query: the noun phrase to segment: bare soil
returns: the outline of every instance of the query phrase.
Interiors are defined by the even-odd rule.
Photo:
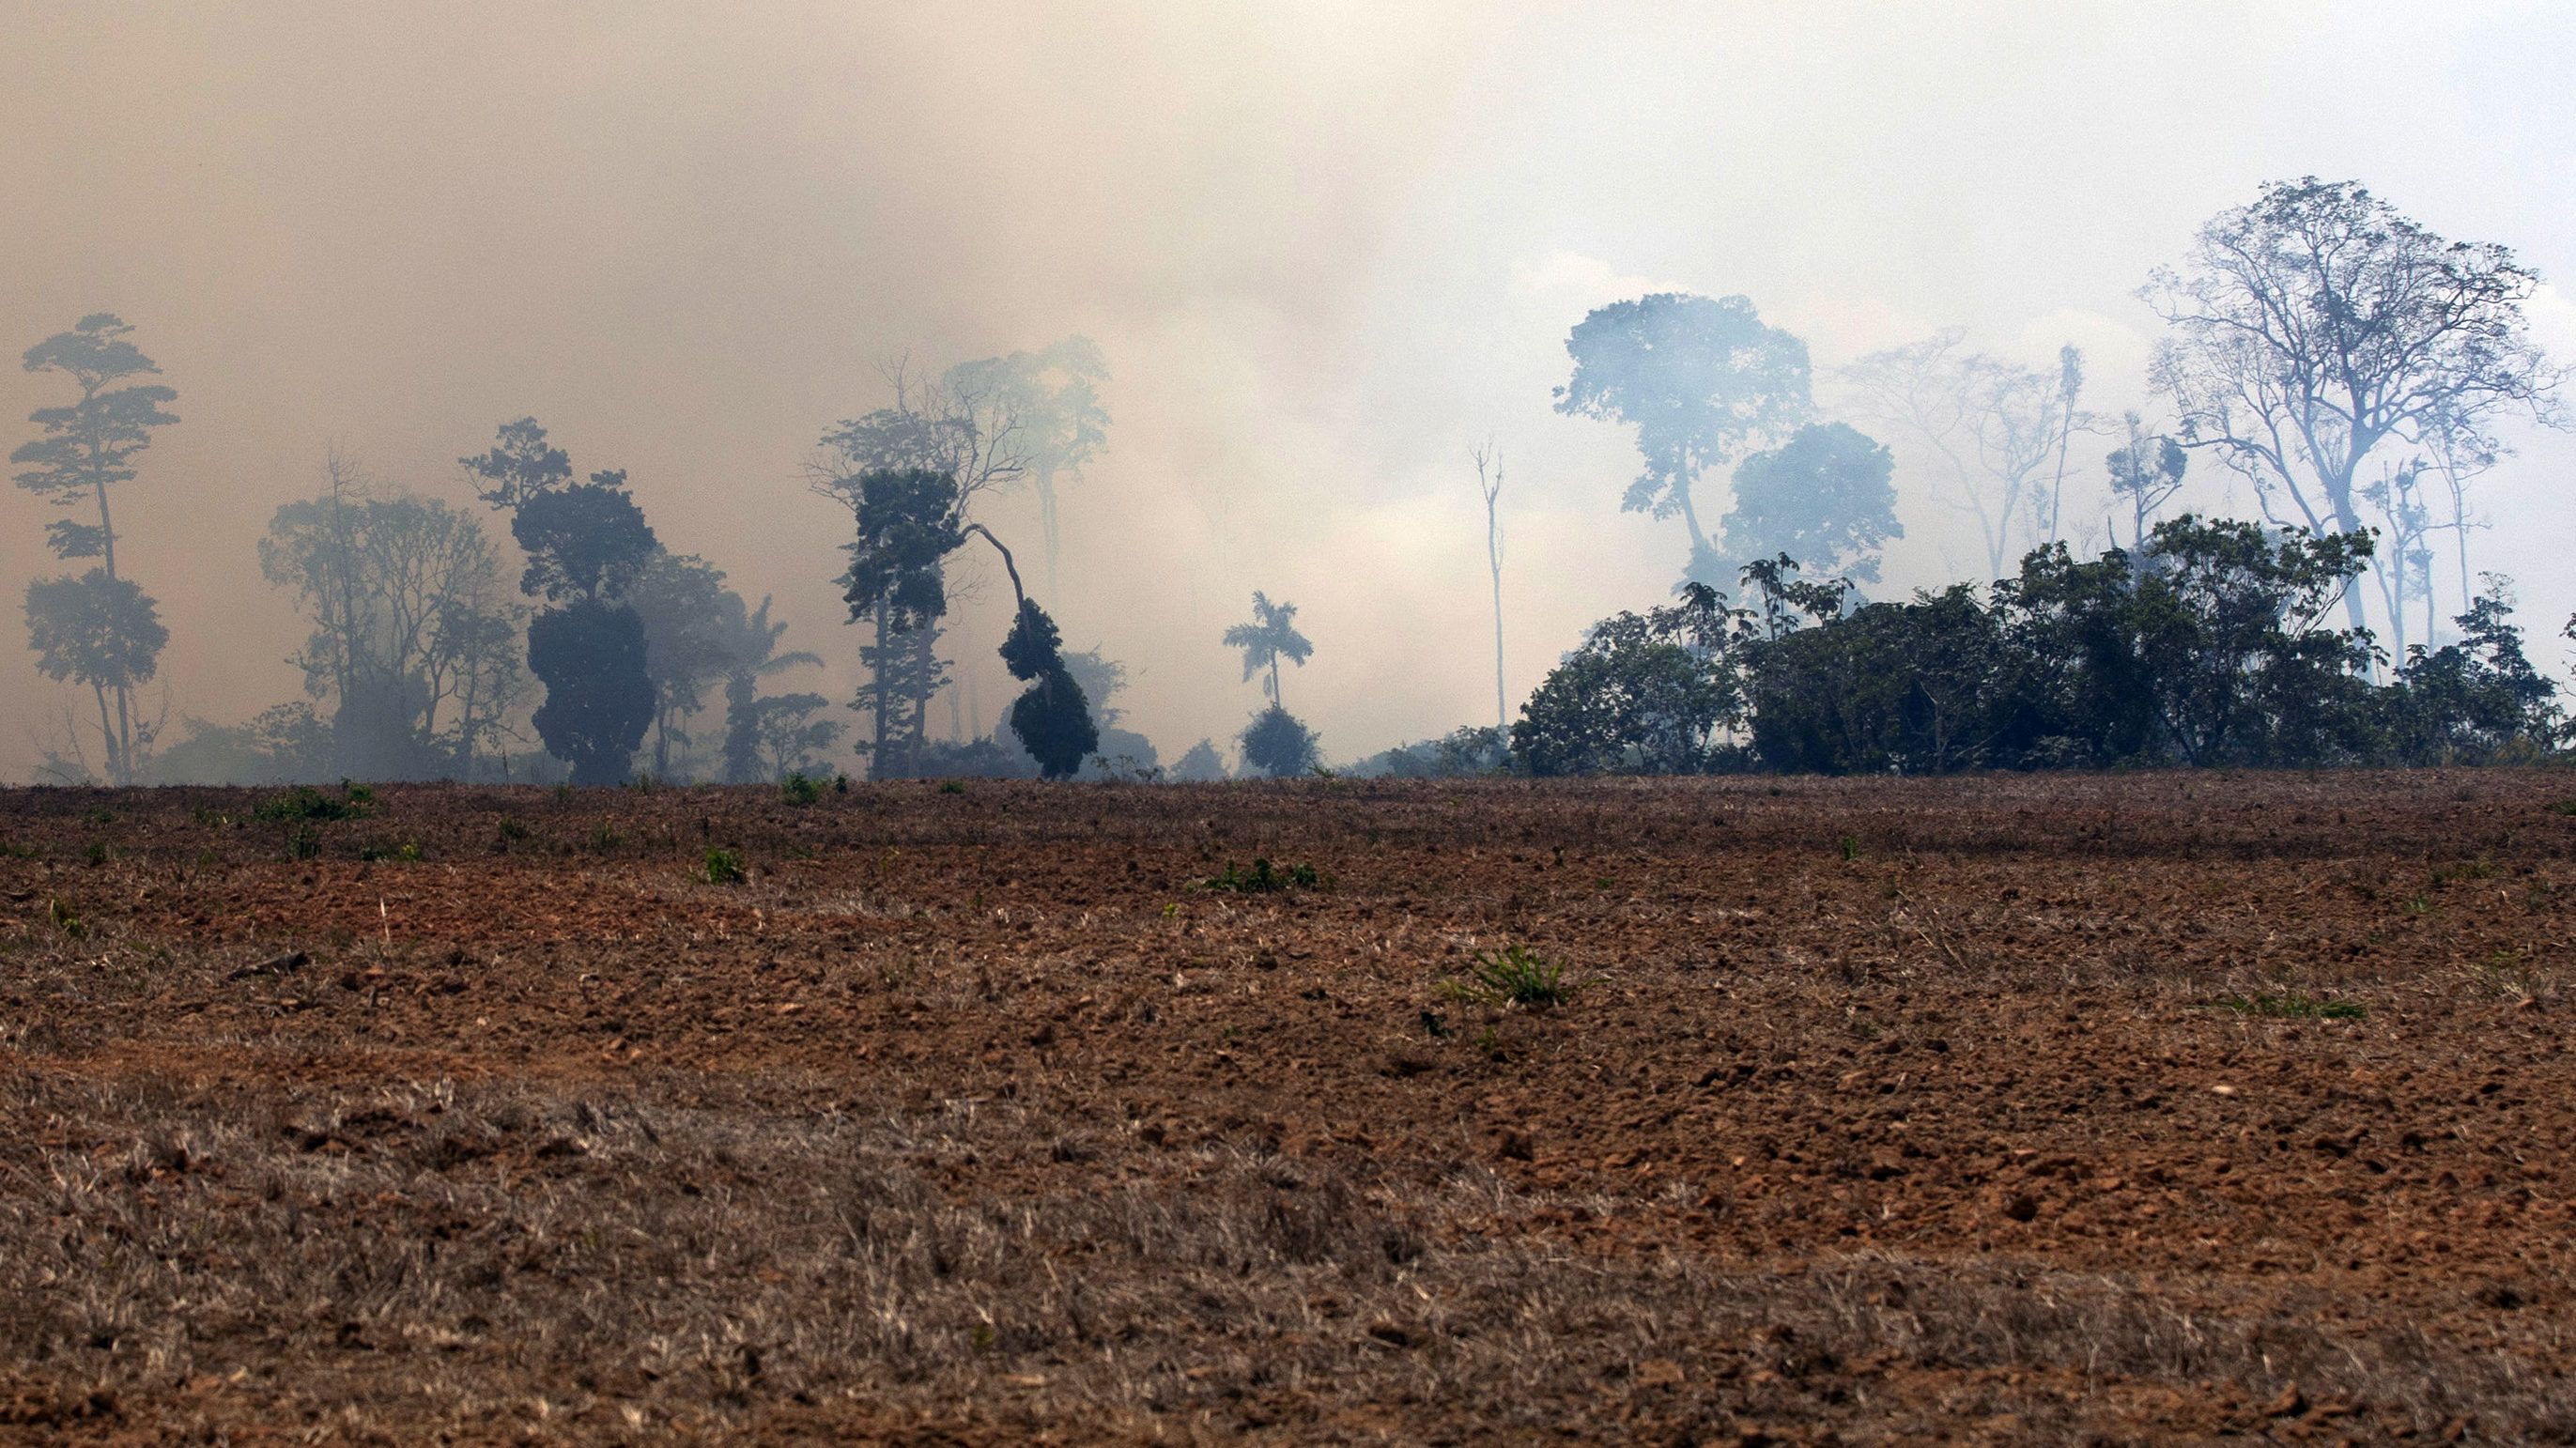
[[[1807,781],[1165,787],[862,785],[800,807],[770,789],[601,792],[385,787],[362,819],[262,821],[263,793],[0,791],[0,1439],[39,1441],[1737,1442],[2576,1438],[2576,991],[2576,775],[2539,770]],[[1569,1000],[1512,1004],[1474,984],[1477,956],[1512,944],[1563,969]],[[1319,872],[1315,886],[1246,894],[1203,885],[1258,858]],[[708,850],[733,851],[750,878],[710,884]]]

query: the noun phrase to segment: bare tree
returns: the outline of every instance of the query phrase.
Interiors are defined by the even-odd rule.
[[[1843,371],[1842,377],[1856,392],[1859,411],[1916,442],[1935,464],[1935,497],[1975,519],[1985,554],[1987,578],[2001,577],[2016,554],[2016,542],[2054,542],[2059,534],[2063,484],[2072,434],[2092,425],[2075,406],[2082,384],[2081,353],[2071,347],[2061,349],[2058,376],[1964,349],[1964,331],[1953,327],[1915,344],[1870,354]]]
[[[2202,227],[2181,270],[2159,267],[2139,293],[2173,328],[2156,354],[2151,379],[2175,403],[2184,444],[2210,450],[2255,485],[2270,521],[2318,535],[2363,529],[2360,490],[2364,464],[2389,441],[2428,447],[2440,433],[2456,457],[2503,454],[2496,427],[2516,414],[2554,425],[2563,420],[2556,393],[2564,375],[2529,337],[2523,308],[2541,279],[2502,245],[2447,242],[2357,184],[2307,179],[2265,184],[2255,202],[2223,212]],[[2365,606],[2357,590],[2346,596],[2349,623],[2362,627]],[[2403,567],[2402,560],[2381,557],[2374,568]]]
[[[1508,731],[1509,721],[1505,682],[1502,597],[1500,584],[1504,541],[1499,523],[1498,500],[1505,480],[1502,457],[1490,438],[1482,445],[1470,450],[1488,520],[1487,536],[1494,622],[1496,689],[1498,728]]]

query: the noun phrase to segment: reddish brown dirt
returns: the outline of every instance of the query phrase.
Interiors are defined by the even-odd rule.
[[[1835,781],[1216,787],[863,786],[799,808],[767,790],[531,791],[388,787],[367,817],[299,826],[254,818],[263,794],[201,791],[0,793],[0,1438],[265,1440],[1574,1441],[2565,1438],[2575,1434],[2575,1023],[2576,777],[2504,771]],[[1577,983],[1555,1007],[1494,1004],[1463,988],[1477,952],[1532,949]],[[1238,895],[1199,884],[1257,856],[1321,871],[1320,888]],[[708,848],[736,851],[752,877],[707,884]]]

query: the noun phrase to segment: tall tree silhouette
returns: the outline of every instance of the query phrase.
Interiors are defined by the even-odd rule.
[[[1297,605],[1287,602],[1273,603],[1258,589],[1252,594],[1253,620],[1229,627],[1223,637],[1224,645],[1244,651],[1244,679],[1248,681],[1265,672],[1264,693],[1273,705],[1285,708],[1281,698],[1279,664],[1281,658],[1301,666],[1312,653],[1312,645],[1294,626]]]
[[[119,573],[111,495],[136,476],[134,459],[150,445],[152,430],[178,421],[166,407],[177,395],[170,387],[133,379],[159,374],[160,368],[128,339],[133,329],[112,313],[84,316],[71,330],[49,337],[23,353],[25,371],[62,373],[81,393],[71,405],[42,407],[29,415],[42,434],[11,452],[16,484],[65,508],[93,508],[96,522],[60,519],[47,527],[47,546],[65,560],[98,559],[88,573],[30,584],[24,603],[31,641],[49,678],[82,682],[93,690],[108,777],[118,785],[136,782],[154,729],[139,719],[132,696],[136,687],[152,678],[167,637],[154,600]]]

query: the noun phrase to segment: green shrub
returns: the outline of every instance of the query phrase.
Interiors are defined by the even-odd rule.
[[[822,780],[807,775],[801,771],[791,771],[783,780],[781,786],[782,797],[787,805],[800,807],[810,805],[820,800],[824,792]]]
[[[363,817],[373,811],[373,792],[367,785],[344,783],[342,793],[337,797],[311,786],[301,786],[263,800],[255,808],[253,817],[264,822],[337,821]]]
[[[1203,882],[1201,889],[1242,893],[1266,893],[1319,888],[1323,880],[1311,864],[1296,864],[1279,867],[1265,857],[1256,857],[1248,871],[1240,871],[1230,861],[1221,873]]]
[[[1566,978],[1561,966],[1515,943],[1497,952],[1478,952],[1474,957],[1466,980],[1452,983],[1452,992],[1462,998],[1488,1004],[1505,1004],[1536,1008],[1556,1006],[1571,1001],[1577,985]]]
[[[704,854],[704,874],[708,884],[727,885],[740,883],[747,879],[747,872],[736,852],[718,847],[710,847]]]

